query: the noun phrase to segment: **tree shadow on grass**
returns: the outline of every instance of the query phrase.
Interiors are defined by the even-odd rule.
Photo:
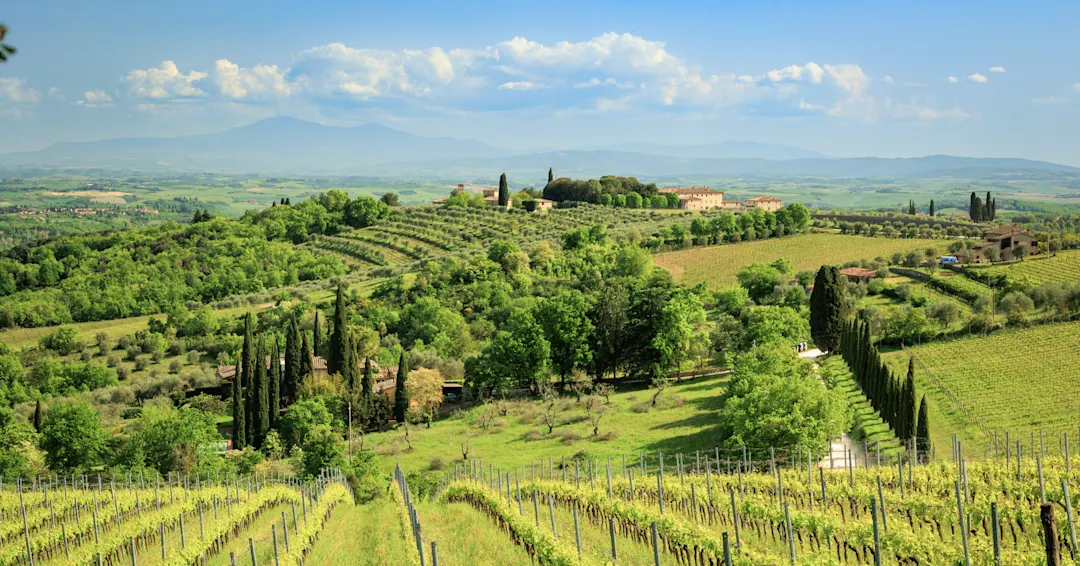
[[[689,400],[681,407],[673,407],[665,409],[652,409],[664,411],[695,411],[684,419],[662,423],[654,426],[652,430],[677,430],[689,428],[698,430],[685,434],[670,435],[646,445],[646,449],[651,451],[691,453],[697,450],[710,450],[720,443],[720,428],[717,411],[724,405],[720,395]]]

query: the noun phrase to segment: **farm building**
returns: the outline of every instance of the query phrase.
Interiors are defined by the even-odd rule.
[[[745,200],[745,206],[748,208],[760,208],[768,212],[774,212],[783,207],[782,200],[771,196],[762,196]]]
[[[850,281],[857,283],[867,282],[877,277],[877,272],[874,270],[856,267],[851,267],[840,270],[840,274],[844,275]]]
[[[1030,228],[1013,225],[995,228],[987,233],[986,240],[973,246],[971,250],[971,260],[977,262],[992,261],[1014,259],[1022,259],[1013,257],[1016,247],[1022,244],[1027,246],[1026,256],[1035,255],[1038,251],[1038,242],[1032,234]]]
[[[232,380],[236,374],[237,369],[237,365],[229,365],[219,364],[216,373],[218,378],[224,380]],[[325,376],[327,373],[327,364],[325,359],[316,355],[313,359],[314,370],[316,375]],[[281,355],[279,361],[281,374],[283,375],[285,370],[285,356]],[[267,355],[267,364],[271,358]]]
[[[554,201],[548,199],[540,198],[536,198],[535,201],[536,202],[535,211],[544,211],[552,209],[554,205]]]
[[[498,206],[498,188],[494,187],[482,188],[480,194],[487,203],[492,206]],[[466,191],[464,184],[458,184],[456,189],[451,192],[451,196],[453,196]],[[439,199],[434,199],[432,204],[444,204],[448,199],[446,198]],[[509,209],[513,207],[513,199],[509,197],[506,208]],[[537,210],[540,210],[539,205]]]
[[[690,188],[666,188],[659,190],[659,194],[674,194],[678,196],[679,200],[679,208],[686,210],[705,210],[722,207],[724,193],[720,191],[715,191],[708,187],[692,187]]]

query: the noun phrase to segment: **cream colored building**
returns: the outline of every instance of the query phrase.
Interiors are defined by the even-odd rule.
[[[708,187],[693,187],[691,188],[667,188],[659,190],[659,194],[676,194],[679,199],[679,208],[687,210],[706,210],[723,207],[723,192],[713,190]]]
[[[783,207],[782,200],[771,196],[762,196],[749,199],[748,198],[745,205],[749,208],[760,208],[768,212],[774,212]]]

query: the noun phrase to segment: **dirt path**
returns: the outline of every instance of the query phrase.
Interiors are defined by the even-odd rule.
[[[830,452],[822,458],[819,467],[827,469],[846,469],[850,458],[853,468],[863,467],[866,457],[862,446],[856,443],[846,431],[839,439],[830,441]],[[800,357],[814,362],[813,366],[816,377],[821,380],[819,369],[816,359],[824,353],[819,349],[815,348],[799,353]]]

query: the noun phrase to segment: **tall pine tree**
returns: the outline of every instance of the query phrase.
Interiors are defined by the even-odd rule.
[[[374,378],[371,363],[371,358],[366,356],[364,364],[364,375],[362,385],[362,391],[363,397],[368,398],[374,393]]]
[[[506,207],[509,200],[509,192],[506,174],[502,173],[500,177],[498,192],[498,204],[502,207]]]
[[[302,332],[301,337],[300,376],[297,384],[302,384],[305,379],[309,379],[314,373],[314,363],[313,356],[308,337],[307,332]]]
[[[270,428],[276,427],[281,406],[281,383],[282,379],[281,362],[281,354],[278,340],[275,336],[271,338],[272,342],[272,346],[270,356],[268,378],[269,384],[269,424]]]
[[[244,398],[245,406],[243,413],[245,438],[244,445],[248,446],[253,445],[253,438],[252,434],[255,427],[252,421],[255,388],[253,387],[256,355],[253,333],[253,320],[250,312],[245,316],[245,332],[242,353],[242,388],[245,394]]]
[[[299,341],[299,330],[295,319],[289,321],[286,332],[285,371],[284,380],[286,385],[285,389],[289,404],[297,400],[300,383],[303,377],[301,369],[301,345]]]
[[[394,415],[398,423],[404,423],[406,414],[409,404],[409,398],[406,384],[408,375],[407,354],[403,349],[399,362],[396,376],[395,389],[395,400]]]
[[[321,323],[318,309],[315,309],[313,327],[312,349],[313,355],[319,355],[321,348]]]
[[[927,405],[925,395],[921,399],[919,406],[917,423],[916,436],[917,444],[920,454],[928,452],[931,446],[930,441],[928,422]]]
[[[843,294],[843,283],[838,269],[833,266],[822,266],[817,274],[810,300],[810,317],[811,335],[816,345],[823,350],[828,351],[835,350],[839,343],[839,337],[843,330],[845,319],[842,302]]]
[[[269,381],[267,373],[267,351],[265,340],[260,336],[257,352],[257,365],[254,373],[256,385],[256,399],[254,416],[256,423],[254,434],[255,446],[261,448],[264,439],[270,427],[269,406]]]
[[[331,330],[327,360],[328,374],[342,373],[342,365],[344,361],[347,341],[347,313],[344,295],[345,291],[343,286],[339,285],[336,296],[334,316],[331,325]]]
[[[233,420],[231,439],[233,449],[243,449],[246,444],[246,429],[245,431],[246,412],[242,397],[241,378],[238,366],[232,380],[231,397],[231,405]]]

